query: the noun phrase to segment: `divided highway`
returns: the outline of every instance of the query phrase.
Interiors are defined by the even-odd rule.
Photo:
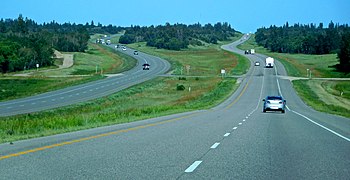
[[[350,179],[350,158],[349,119],[317,112],[311,109],[302,102],[293,89],[290,81],[279,79],[277,75],[287,75],[281,63],[276,62],[276,69],[267,69],[262,66],[252,66],[241,83],[240,87],[233,95],[220,105],[211,109],[178,114],[131,123],[105,127],[17,142],[13,145],[5,144],[0,144],[0,179],[192,179]],[[266,95],[283,95],[287,101],[288,109],[285,114],[278,112],[262,113],[262,100]],[[236,45],[247,39],[243,36],[242,40],[222,47],[225,49],[243,54],[243,51],[236,49]],[[263,65],[263,58],[255,55],[245,55],[253,62],[258,61]]]
[[[89,83],[71,87],[59,90],[41,94],[36,96],[8,101],[4,102],[0,102],[0,116],[9,116],[19,114],[30,113],[69,105],[94,99],[102,97],[119,91],[134,85],[151,79],[159,75],[166,73],[170,68],[170,64],[166,61],[160,58],[145,54],[141,52],[137,55],[133,55],[134,50],[130,49],[124,51],[120,48],[115,50],[117,50],[134,57],[138,62],[136,67],[120,75]],[[144,70],[142,65],[146,62],[151,65],[150,70]],[[110,47],[115,48],[112,45]]]

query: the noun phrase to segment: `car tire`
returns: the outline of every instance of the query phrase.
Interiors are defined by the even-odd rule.
[[[267,110],[263,109],[263,113],[266,113],[266,111]]]
[[[285,110],[282,110],[282,113],[285,113]]]

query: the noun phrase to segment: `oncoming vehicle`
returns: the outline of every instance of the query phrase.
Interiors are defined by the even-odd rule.
[[[264,114],[266,111],[282,111],[280,112],[285,113],[286,102],[287,101],[282,98],[284,97],[278,96],[268,96],[264,99],[263,98],[263,102],[264,100],[263,109]]]
[[[259,62],[255,62],[255,66],[260,66],[260,63]]]
[[[138,55],[138,51],[135,50],[134,53],[134,55]]]

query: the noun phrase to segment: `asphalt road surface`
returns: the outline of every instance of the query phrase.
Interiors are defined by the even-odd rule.
[[[105,127],[58,135],[16,142],[12,145],[6,144],[0,145],[0,179],[192,179],[350,179],[350,158],[349,119],[317,112],[311,109],[302,102],[293,89],[290,81],[279,79],[276,75],[287,75],[281,63],[276,62],[276,68],[267,69],[262,66],[252,66],[243,80],[239,89],[228,99],[217,107],[207,110],[184,113],[125,124]],[[279,95],[283,95],[287,101],[288,109],[285,114],[274,112],[262,113],[262,99],[267,95]],[[252,62],[258,61],[263,65],[263,59],[258,55],[247,55]],[[244,40],[222,47],[243,54],[243,51],[236,50],[234,46]]]
[[[109,95],[134,85],[151,79],[168,71],[170,67],[169,63],[163,59],[139,52],[139,55],[133,55],[134,50],[127,48],[124,52],[121,48],[115,49],[133,57],[138,60],[137,66],[134,68],[117,76],[113,76],[105,79],[63,89],[42,94],[35,96],[3,102],[0,102],[0,116],[8,116],[41,111],[69,105],[94,99]],[[144,70],[142,65],[146,62],[151,65],[149,70]],[[114,48],[114,45],[110,45],[111,48]]]

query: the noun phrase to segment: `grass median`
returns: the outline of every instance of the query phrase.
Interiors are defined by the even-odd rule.
[[[73,131],[96,127],[129,122],[176,113],[209,108],[214,106],[226,99],[229,95],[233,93],[238,86],[235,78],[226,78],[222,79],[219,75],[221,67],[231,72],[242,74],[247,71],[244,64],[248,64],[247,59],[239,58],[233,54],[222,50],[216,46],[210,46],[210,47],[178,51],[158,50],[159,55],[168,59],[174,64],[191,66],[190,72],[183,71],[181,77],[159,77],[108,96],[102,98],[57,109],[36,113],[0,118],[0,142],[7,142]],[[182,85],[185,89],[177,89]],[[143,47],[144,50],[149,47]]]

